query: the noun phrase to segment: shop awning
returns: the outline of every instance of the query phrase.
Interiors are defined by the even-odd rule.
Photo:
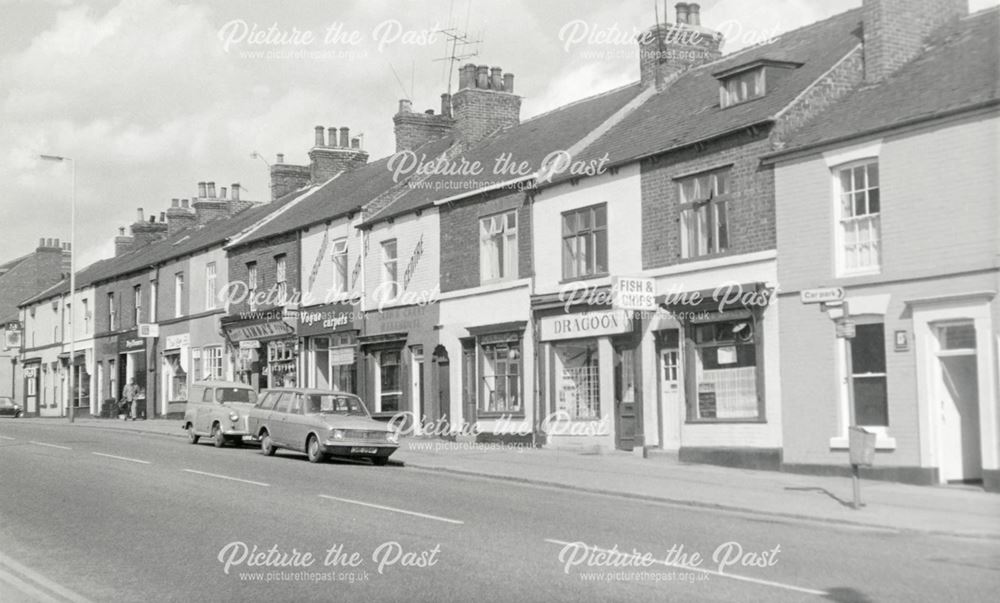
[[[523,334],[528,321],[509,321],[511,322],[498,323],[489,325],[473,327],[468,327],[467,330],[470,336],[477,337],[488,335],[511,333]]]
[[[360,336],[358,339],[359,344],[363,346],[373,345],[398,343],[401,345],[405,343],[408,338],[408,332],[393,332],[374,335]]]

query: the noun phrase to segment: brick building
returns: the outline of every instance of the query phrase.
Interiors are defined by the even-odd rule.
[[[855,424],[876,433],[876,457],[866,475],[918,483],[981,482],[988,490],[1000,490],[1000,424],[998,420],[997,349],[999,316],[997,255],[1000,243],[1000,183],[997,178],[1000,94],[997,89],[999,13],[997,8],[965,16],[959,2],[865,2],[865,85],[791,137],[786,147],[765,162],[775,170],[781,312],[782,390],[794,403],[783,406],[785,468],[803,472],[847,473],[848,426]]]

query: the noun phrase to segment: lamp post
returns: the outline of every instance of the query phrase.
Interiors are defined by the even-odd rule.
[[[75,382],[75,321],[73,315],[77,308],[75,302],[76,280],[75,255],[76,251],[75,240],[76,181],[76,162],[71,158],[61,156],[41,154],[40,158],[44,160],[64,163],[68,162],[71,166],[72,180],[72,190],[70,218],[70,290],[69,335],[69,393],[70,403],[68,409],[68,418],[70,423],[74,422],[75,406],[76,401],[74,396]]]

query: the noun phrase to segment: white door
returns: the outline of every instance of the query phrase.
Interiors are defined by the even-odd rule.
[[[939,439],[941,481],[945,482],[978,480],[982,478],[977,358],[975,348],[975,333],[973,325],[969,323],[939,327],[938,336],[940,347],[937,357],[937,397],[940,410]]]
[[[411,368],[410,372],[411,382],[411,401],[414,419],[416,420],[415,431],[418,435],[423,432],[420,428],[423,422],[423,407],[423,346],[413,346],[410,348],[411,356]]]
[[[664,449],[677,449],[680,444],[681,395],[680,386],[681,373],[679,361],[679,350],[675,348],[667,348],[660,351],[660,386],[661,406],[664,418],[664,441],[662,445]]]

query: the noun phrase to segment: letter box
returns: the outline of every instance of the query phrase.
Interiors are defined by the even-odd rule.
[[[849,448],[850,462],[852,465],[865,466],[871,466],[874,460],[875,452],[876,433],[867,431],[866,429],[856,426],[849,427]]]

